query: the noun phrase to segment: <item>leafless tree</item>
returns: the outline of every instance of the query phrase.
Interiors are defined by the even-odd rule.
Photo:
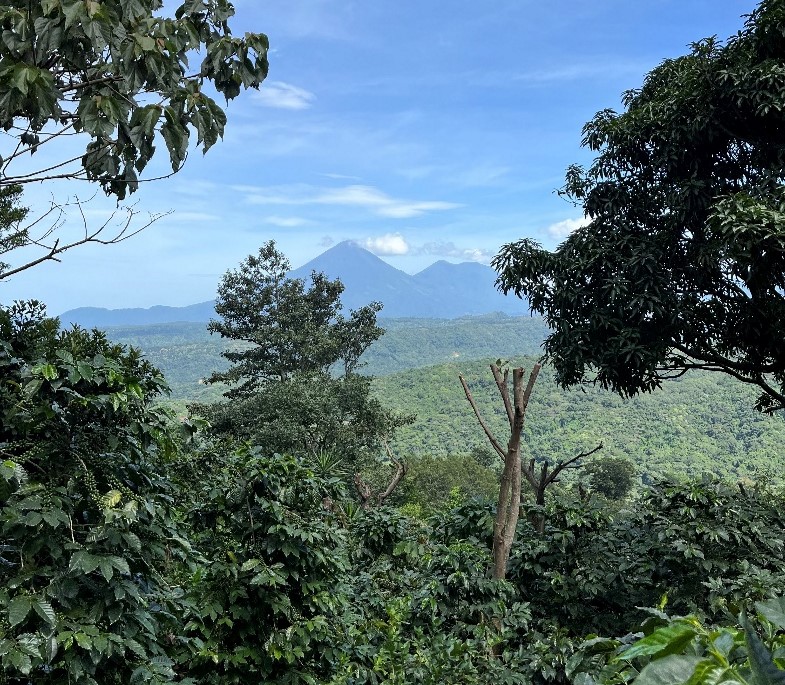
[[[505,461],[501,478],[498,503],[493,536],[493,579],[504,579],[520,513],[522,475],[526,480],[535,495],[535,502],[540,506],[544,505],[546,488],[566,469],[577,467],[580,460],[602,448],[602,443],[593,449],[550,467],[547,461],[542,463],[537,474],[537,466],[534,459],[529,460],[524,467],[521,458],[521,438],[527,409],[533,389],[541,369],[541,364],[535,364],[524,386],[524,368],[515,368],[512,372],[512,398],[509,386],[509,369],[502,371],[498,364],[491,364],[490,367],[504,406],[510,429],[510,435],[506,448],[494,435],[482,416],[465,379],[461,375],[459,378],[467,398],[485,434],[494,450]],[[531,517],[531,523],[540,534],[544,531],[545,518],[541,508]]]

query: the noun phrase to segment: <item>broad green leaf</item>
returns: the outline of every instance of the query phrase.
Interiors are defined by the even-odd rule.
[[[681,651],[697,634],[692,627],[682,624],[672,624],[661,628],[635,643],[621,654],[619,658],[627,660],[646,655],[659,655],[664,656]]]
[[[30,598],[25,596],[18,596],[11,600],[8,606],[8,616],[11,627],[19,624],[25,619],[32,607],[32,602]]]
[[[8,655],[8,659],[12,666],[16,668],[24,675],[28,675],[32,669],[31,657],[19,650],[11,650]]]
[[[82,648],[89,651],[92,647],[92,640],[89,635],[83,632],[76,632],[74,637],[78,645]]]
[[[125,639],[125,646],[138,656],[142,658],[147,658],[147,654],[146,652],[140,643],[133,639]]]
[[[103,496],[102,501],[102,506],[105,508],[112,508],[116,506],[121,501],[122,497],[122,493],[117,490],[111,490]]]
[[[744,616],[741,623],[745,631],[745,637],[750,665],[754,678],[755,685],[785,685],[785,671],[779,669],[774,663],[771,654],[761,641],[756,632]]]
[[[54,626],[57,621],[55,612],[51,604],[45,600],[37,600],[33,606],[35,610],[49,625]]]
[[[756,602],[755,606],[758,612],[777,628],[781,629],[785,629],[785,597],[780,597],[764,601]]]
[[[248,571],[253,569],[261,563],[259,559],[249,559],[243,563],[241,567],[241,571]]]
[[[58,649],[57,639],[53,636],[48,636],[50,637],[45,638],[43,643],[44,649],[44,655],[47,663],[52,663],[57,653]]]
[[[99,565],[102,576],[103,575],[107,582],[111,581],[114,571],[113,566],[110,560],[106,558],[102,558]]]
[[[698,657],[678,655],[671,655],[652,662],[645,667],[635,681],[635,685],[683,685],[689,681],[702,659]]]

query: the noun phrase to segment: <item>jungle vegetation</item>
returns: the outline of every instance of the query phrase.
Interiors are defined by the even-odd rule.
[[[782,373],[779,327],[782,323],[781,112],[785,8],[781,1],[764,0],[736,38],[696,43],[692,54],[656,68],[620,115],[604,112],[587,127],[587,142],[601,157],[586,175],[571,169],[567,190],[585,202],[595,230],[579,232],[552,256],[525,242],[506,248],[498,260],[504,287],[527,294],[553,330],[544,348],[553,371],[533,359],[461,365],[463,389],[454,366],[436,366],[451,382],[423,384],[436,408],[425,436],[447,422],[453,396],[458,424],[475,432],[438,455],[412,446],[405,416],[382,384],[374,392],[358,364],[380,334],[374,303],[364,312],[341,312],[341,283],[315,275],[310,285],[280,276],[283,257],[269,243],[224,277],[218,297],[223,318],[211,328],[235,344],[213,376],[226,400],[182,418],[160,401],[169,392],[164,374],[140,352],[96,330],[62,329],[37,301],[0,307],[0,681],[3,685],[304,683],[316,685],[404,684],[705,685],[720,683],[781,685],[785,647],[785,490],[768,475],[742,472],[750,453],[781,427]],[[0,101],[6,119],[29,122],[22,145],[44,144],[38,136],[49,120],[72,125],[90,141],[77,174],[120,196],[131,189],[160,133],[177,169],[191,127],[208,147],[220,133],[222,117],[200,90],[204,78],[229,97],[264,77],[266,42],[260,35],[235,40],[227,30],[232,8],[225,0],[186,1],[169,21],[152,20],[159,0],[47,0],[0,6],[3,23]],[[623,397],[664,386],[650,398],[674,396],[689,383],[709,383],[700,401],[718,426],[734,423],[732,407],[759,408],[759,432],[738,444],[736,473],[670,478],[648,466],[644,483],[631,477],[640,464],[614,445],[612,425],[596,425],[621,399],[597,389],[587,392],[589,413],[572,412],[565,395],[545,388],[550,373],[554,388],[592,379]],[[18,179],[6,170],[0,229],[4,255],[27,243]],[[585,278],[556,291],[569,252],[582,254]],[[651,430],[661,450],[674,426],[691,427],[673,402],[669,417]],[[163,87],[166,104],[159,112],[117,104]],[[185,78],[183,53],[202,49],[205,61],[197,79]],[[279,413],[253,423],[243,418],[272,399]],[[646,437],[641,425],[626,426],[625,441],[635,448]],[[719,376],[736,401],[720,403],[715,388]],[[94,111],[72,94],[95,87]],[[675,251],[671,273],[662,269],[665,248]],[[574,438],[548,436],[562,421]],[[662,376],[690,372],[665,386]],[[303,404],[305,416],[280,411]],[[29,50],[31,29],[41,37]]]

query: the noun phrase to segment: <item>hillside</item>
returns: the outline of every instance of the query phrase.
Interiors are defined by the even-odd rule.
[[[735,478],[756,476],[766,472],[776,476],[785,457],[785,416],[767,417],[751,410],[756,392],[720,374],[692,373],[666,384],[662,391],[627,401],[593,387],[561,391],[553,383],[547,368],[541,375],[530,406],[527,431],[527,450],[537,458],[561,459],[604,442],[604,456],[626,456],[633,460],[644,474],[723,475]],[[503,434],[503,417],[487,362],[500,356],[522,364],[524,355],[536,355],[546,331],[541,320],[496,315],[449,320],[395,319],[381,321],[388,332],[367,352],[365,372],[376,376],[376,393],[389,408],[418,415],[415,424],[400,431],[395,447],[402,453],[417,452],[439,455],[466,452],[485,442],[456,377],[463,372],[489,422]],[[200,379],[225,366],[220,354],[225,342],[209,335],[202,324],[185,323],[110,329],[111,339],[142,348],[150,360],[163,369],[172,387],[174,400],[181,406],[188,400],[210,401],[220,398],[220,389],[200,383]],[[524,364],[531,367],[532,356]]]
[[[541,319],[495,314],[481,317],[470,317],[450,320],[436,319],[379,319],[386,331],[385,335],[367,351],[363,358],[366,364],[362,372],[372,375],[383,375],[406,369],[417,368],[458,359],[474,359],[489,355],[537,354],[547,331]],[[149,359],[164,372],[171,386],[173,399],[207,399],[218,396],[216,389],[201,384],[200,380],[215,371],[226,368],[226,361],[219,355],[228,343],[217,336],[210,336],[203,323],[175,323],[141,326],[108,328],[107,332],[112,340],[141,348]]]
[[[627,400],[593,387],[564,390],[557,388],[547,367],[540,376],[528,410],[525,453],[538,459],[559,460],[604,443],[603,456],[626,456],[638,466],[642,477],[669,474],[701,476],[720,475],[735,479],[763,476],[779,478],[785,454],[785,416],[766,416],[752,410],[756,392],[720,373],[696,372],[666,383],[661,391]],[[491,360],[459,362],[397,373],[375,380],[377,395],[392,409],[418,414],[414,424],[401,430],[394,446],[400,453],[415,452],[435,454],[461,453],[487,443],[459,384],[458,374],[463,373],[486,420],[505,441],[503,409],[488,366]],[[534,359],[515,358],[514,363],[530,368]]]

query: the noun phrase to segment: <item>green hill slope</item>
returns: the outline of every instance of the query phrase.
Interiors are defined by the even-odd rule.
[[[643,475],[683,474],[687,475],[714,474],[735,478],[754,477],[766,472],[777,478],[785,461],[785,416],[764,416],[752,410],[756,392],[720,374],[692,373],[666,384],[661,391],[627,401],[595,388],[560,390],[554,384],[547,368],[541,375],[530,406],[526,434],[528,454],[539,459],[563,459],[604,442],[604,456],[626,456],[635,462]],[[465,453],[486,442],[458,383],[458,372],[465,375],[486,418],[504,439],[504,415],[487,363],[500,356],[530,367],[538,350],[546,331],[541,320],[492,315],[452,320],[395,319],[382,322],[388,332],[367,352],[364,372],[378,376],[374,385],[381,400],[392,409],[418,415],[415,424],[400,431],[396,447],[402,454],[416,452],[437,455]],[[220,388],[205,385],[199,380],[226,365],[220,354],[226,341],[209,336],[202,324],[180,323],[109,329],[111,339],[140,347],[165,373],[173,389],[172,399],[182,406],[188,401],[209,401],[220,399]],[[489,361],[472,361],[486,356]]]
[[[367,351],[362,359],[367,363],[361,372],[379,376],[398,371],[460,359],[475,359],[490,355],[537,354],[547,330],[540,318],[512,317],[500,314],[449,320],[435,319],[384,319],[380,322],[386,331],[385,335]],[[228,343],[219,337],[209,335],[204,324],[196,322],[108,328],[107,332],[113,341],[141,348],[150,360],[164,372],[171,386],[173,399],[206,401],[220,396],[220,392],[199,382],[214,371],[226,369],[226,361],[219,355]]]
[[[524,453],[538,459],[561,460],[604,442],[603,456],[626,456],[637,465],[643,477],[670,474],[694,475],[711,474],[734,478],[779,477],[785,458],[785,416],[765,416],[753,410],[755,391],[719,373],[693,373],[669,382],[659,392],[627,400],[593,387],[563,390],[556,386],[547,367],[541,374],[528,410]],[[487,442],[459,385],[458,374],[463,373],[485,418],[504,443],[510,433],[504,433],[505,415],[487,362],[452,363],[397,373],[375,380],[377,395],[392,409],[418,414],[414,424],[401,430],[395,446],[401,453],[416,452],[435,454],[462,453]],[[514,359],[514,363],[530,368],[534,359]]]

